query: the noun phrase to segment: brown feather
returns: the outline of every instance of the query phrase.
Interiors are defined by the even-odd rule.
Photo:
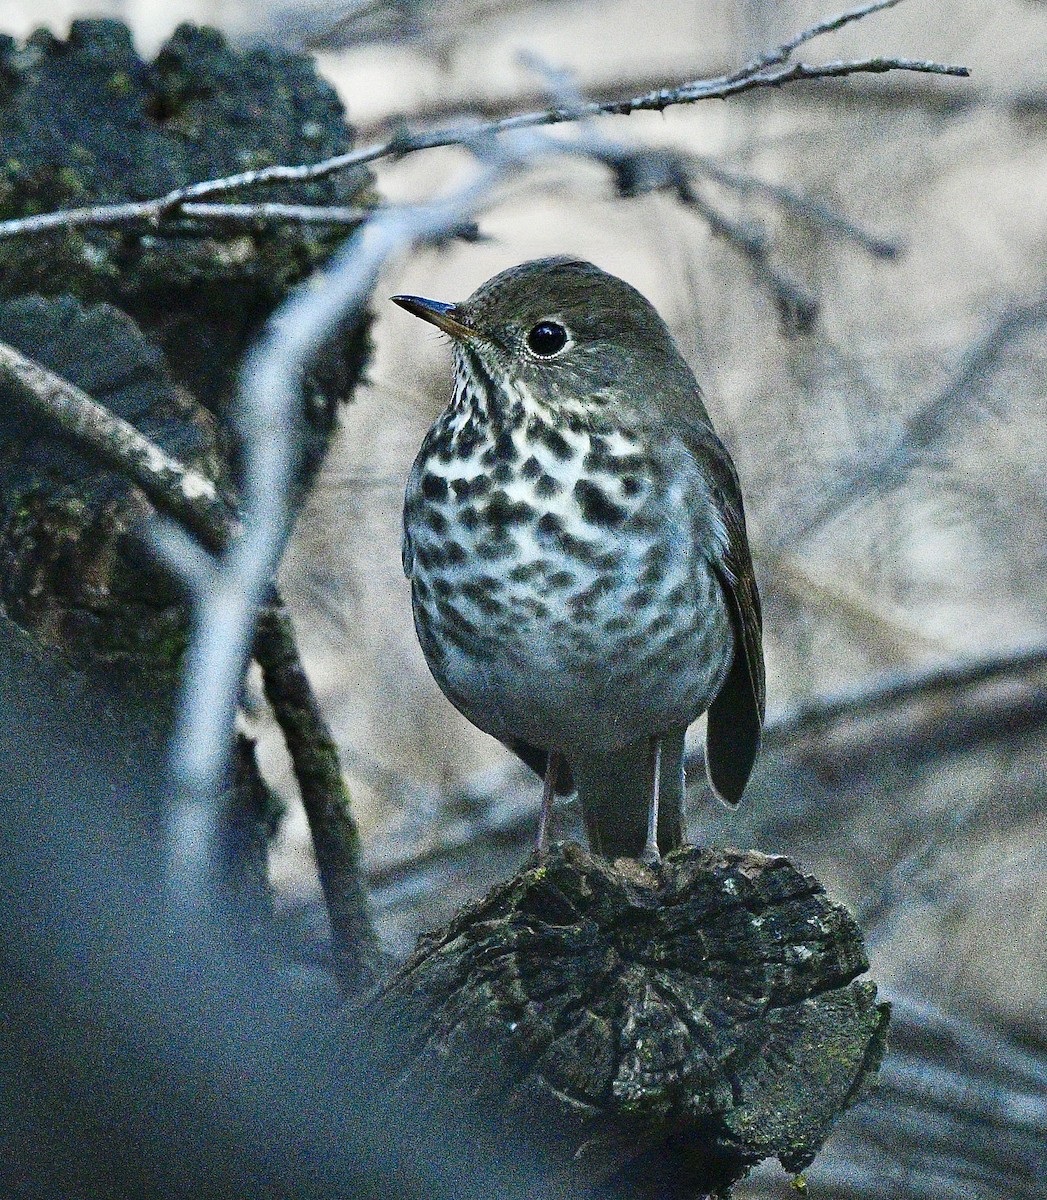
[[[729,454],[709,425],[699,419],[684,433],[685,441],[709,486],[710,496],[725,533],[726,543],[713,564],[730,611],[734,636],[734,655],[726,679],[708,709],[706,743],[706,766],[709,782],[718,796],[727,803],[736,804],[744,791],[759,752],[765,709],[765,672],[762,645],[762,612],[746,530],[742,497],[738,478]]]

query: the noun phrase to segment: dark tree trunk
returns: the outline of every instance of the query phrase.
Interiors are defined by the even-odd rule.
[[[175,457],[214,481],[226,496],[236,495],[237,451],[229,410],[239,363],[254,336],[285,296],[339,245],[345,232],[301,227],[212,228],[183,217],[159,227],[81,228],[0,242],[0,340],[75,385]],[[41,30],[23,51],[9,39],[0,46],[0,211],[8,218],[64,207],[137,199],[267,162],[297,163],[348,150],[354,139],[338,98],[307,57],[273,50],[234,51],[216,31],[181,26],[151,63],[137,58],[128,29],[116,21],[78,21],[65,42]],[[115,702],[150,716],[153,736],[162,741],[178,691],[189,617],[181,589],[158,564],[141,537],[155,513],[137,486],[29,410],[13,381],[0,378],[0,604],[36,641],[92,675],[106,676]],[[331,341],[304,380],[303,489],[323,456],[340,404],[348,400],[367,358],[366,320]],[[249,741],[240,739],[229,793],[231,880],[248,901],[265,894],[265,836],[275,814]],[[278,190],[284,201],[360,203],[370,175],[360,170]]]

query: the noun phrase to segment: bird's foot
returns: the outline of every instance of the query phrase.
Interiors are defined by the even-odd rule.
[[[647,844],[639,856],[639,860],[644,866],[653,867],[660,863],[661,859],[660,853],[656,844]]]

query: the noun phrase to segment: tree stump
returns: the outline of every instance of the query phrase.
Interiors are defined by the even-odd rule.
[[[884,1052],[889,1006],[877,1002],[875,984],[856,980],[869,967],[859,931],[850,915],[784,858],[733,850],[681,849],[652,868],[624,859],[610,865],[569,844],[557,848],[457,915],[445,929],[427,936],[370,1003],[390,1037],[387,1067],[394,1088],[431,1080],[435,1122],[441,1105],[471,1105],[492,1119],[494,1145],[533,1143],[547,1164],[556,1194],[685,1197],[724,1192],[762,1158],[775,1157],[791,1172],[810,1164],[837,1117],[856,1100],[878,1067]]]

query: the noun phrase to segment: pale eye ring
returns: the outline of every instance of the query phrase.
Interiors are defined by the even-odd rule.
[[[566,328],[558,322],[546,319],[539,322],[530,329],[526,336],[526,343],[530,352],[538,358],[548,359],[554,357],[563,350],[568,343],[568,334]]]

